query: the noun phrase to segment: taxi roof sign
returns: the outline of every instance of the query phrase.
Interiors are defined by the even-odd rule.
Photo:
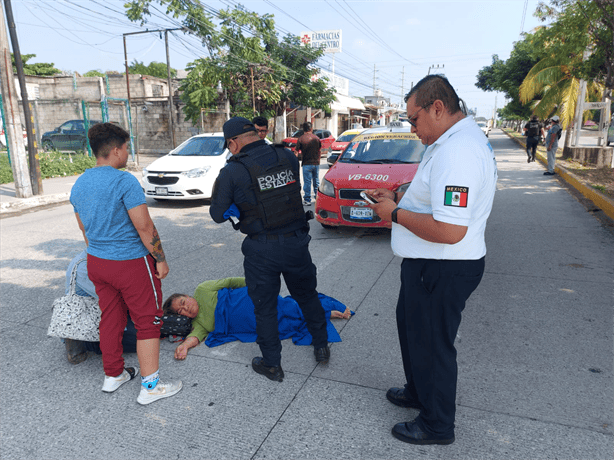
[[[387,131],[381,132],[383,131],[375,132],[371,131],[369,132],[364,132],[356,137],[352,142],[359,142],[369,140],[389,140],[396,139],[400,140],[403,139],[420,141],[417,135],[408,131],[403,131],[391,132]]]

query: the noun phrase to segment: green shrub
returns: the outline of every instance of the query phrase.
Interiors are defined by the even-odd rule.
[[[13,182],[13,176],[11,168],[8,161],[8,156],[5,150],[4,152],[0,152],[0,183],[5,184],[3,183],[8,183]]]
[[[77,154],[63,153],[56,151],[50,151],[48,152],[40,150],[39,153],[39,161],[42,179],[54,177],[68,176],[80,174],[86,170],[95,166],[96,162],[95,157],[90,157],[85,154]],[[5,151],[0,153],[0,183],[9,183],[14,181],[12,171],[8,161],[8,156]]]

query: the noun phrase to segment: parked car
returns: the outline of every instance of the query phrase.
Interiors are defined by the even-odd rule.
[[[483,121],[478,121],[477,124],[487,137],[489,136],[489,133],[491,129],[487,122]]]
[[[424,146],[416,135],[410,132],[412,128],[388,126],[369,129],[355,137],[322,179],[317,195],[315,211],[317,221],[325,228],[341,226],[367,227],[374,228],[380,227],[391,228],[390,222],[383,221],[378,217],[359,194],[364,189],[385,188],[398,192],[405,192],[414,177],[425,150]]]
[[[614,121],[613,119],[610,123],[607,134],[607,141],[606,143],[608,147],[613,141],[614,143]]]
[[[314,129],[313,132],[321,141],[321,154],[326,154],[328,150],[332,144],[335,140],[330,131],[322,129]],[[286,147],[290,148],[294,152],[295,148],[298,138],[304,134],[304,130],[298,130],[289,137],[282,140],[282,144]]]
[[[156,200],[184,200],[207,199],[211,198],[214,183],[221,169],[225,166],[230,151],[224,148],[224,137],[222,132],[196,135],[190,138],[166,155],[154,161],[142,171],[141,185],[147,197],[152,197]]]
[[[41,144],[43,149],[47,151],[52,150],[86,150],[88,141],[85,126],[85,120],[70,120],[65,122],[57,128],[52,131],[46,132],[41,136]],[[102,122],[99,120],[89,120],[89,126]]]
[[[365,128],[361,128],[359,129],[352,129],[344,131],[331,145],[329,152],[327,154],[327,161],[328,165],[332,166],[337,160],[339,156],[343,151],[356,136],[365,130]]]

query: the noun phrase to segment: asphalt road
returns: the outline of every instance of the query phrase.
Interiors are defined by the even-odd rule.
[[[444,459],[611,459],[613,450],[612,281],[614,273],[614,236],[545,171],[539,163],[527,164],[524,151],[497,130],[489,137],[497,155],[500,180],[492,214],[487,226],[487,253],[485,278],[467,303],[457,343],[459,371],[456,442],[449,446],[410,446],[389,435],[393,424],[414,418],[417,411],[395,407],[385,400],[386,389],[404,384],[394,313],[399,286],[400,260],[391,253],[388,231],[328,230],[312,223],[312,255],[318,269],[320,291],[341,301],[357,313],[350,320],[335,320],[343,341],[333,345],[330,364],[317,366],[310,348],[283,342],[282,363],[287,378],[280,385],[252,372],[250,360],[259,354],[258,345],[235,342],[216,348],[196,347],[184,362],[173,361],[174,344],[162,341],[161,377],[183,378],[184,388],[177,396],[142,407],[135,402],[140,386],[133,381],[112,394],[102,393],[103,370],[98,355],[74,367],[66,361],[62,343],[46,335],[53,300],[63,294],[65,266],[84,245],[70,205],[62,205],[1,219],[0,356],[0,459],[166,459],[170,458],[253,459],[396,459],[421,458]],[[160,232],[171,270],[162,285],[165,297],[174,292],[190,293],[203,280],[242,275],[241,237],[229,224],[217,225],[209,218],[207,203],[166,203],[150,201],[150,211]],[[126,355],[127,364],[136,363],[136,355]]]

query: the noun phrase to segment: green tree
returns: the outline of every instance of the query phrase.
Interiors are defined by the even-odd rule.
[[[563,56],[571,60],[575,60],[575,64],[569,71],[572,77],[601,83],[609,90],[614,90],[614,2],[610,0],[593,0],[589,1],[567,0],[552,0],[548,3],[540,2],[534,15],[544,21],[552,21],[549,26],[544,29],[536,43],[547,47],[551,56]],[[590,51],[588,58],[583,59],[584,51]]]
[[[534,47],[531,42],[530,35],[526,35],[522,40],[514,43],[514,47],[509,58],[505,61],[501,60],[497,55],[493,55],[493,60],[491,65],[483,68],[478,72],[476,86],[485,91],[499,91],[504,93],[509,102],[504,108],[500,110],[499,115],[507,119],[528,119],[531,114],[531,107],[526,103],[521,103],[519,95],[519,89],[526,76],[531,69],[544,55],[542,47]]]
[[[200,6],[189,0],[156,0],[159,4],[167,7],[166,13],[182,20],[184,27],[200,38],[208,56],[194,60],[187,68],[189,72],[181,87],[186,116],[196,123],[200,117],[201,108],[213,108],[219,105],[226,95],[230,101],[232,114],[251,116],[254,111],[265,116],[284,114],[286,101],[292,100],[296,103],[326,110],[334,98],[334,91],[326,87],[325,81],[310,81],[316,70],[313,66],[322,54],[322,50],[300,47],[298,37],[288,36],[279,42],[272,14],[259,15],[239,7],[231,10],[222,10],[218,12],[219,28],[214,25],[211,16]],[[145,23],[152,0],[135,0],[126,4],[127,14],[131,20]]]
[[[167,71],[168,66],[164,63],[153,61],[147,66],[142,62],[138,62],[135,58],[129,67],[129,72],[132,74],[136,74],[147,75],[155,77],[166,80],[168,76]],[[171,78],[175,78],[178,72],[172,68],[170,70]]]
[[[22,54],[21,57],[23,63],[24,73],[25,75],[46,76],[51,76],[62,73],[62,71],[54,67],[54,63],[36,63],[28,64],[28,61],[36,56],[36,54]],[[15,63],[15,58],[11,52],[11,58],[13,67],[13,71],[16,75],[17,71]]]
[[[91,70],[82,75],[85,77],[105,77],[106,75],[98,70]]]
[[[613,41],[614,17],[614,2],[610,1],[595,0],[591,2],[583,2],[572,0],[552,0],[549,5],[543,2],[538,5],[535,15],[544,21],[553,20],[551,24],[538,30],[531,38],[533,45],[545,49],[546,57],[536,64],[527,75],[520,88],[520,97],[523,102],[533,101],[532,106],[536,114],[545,118],[551,116],[555,113],[560,116],[562,128],[567,127],[566,145],[569,145],[571,125],[574,118],[579,92],[581,78],[587,82],[586,98],[590,101],[600,100],[613,86],[612,78],[614,51]],[[585,112],[582,119],[588,119],[592,113]]]
[[[540,61],[529,71],[520,88],[520,93],[521,102],[526,103],[531,102],[532,112],[543,118],[548,118],[556,114],[561,118],[561,125],[564,129],[572,123],[578,98],[580,85],[579,79],[573,76],[573,71],[582,61],[577,57],[570,60],[557,57],[547,57]],[[599,100],[603,94],[604,86],[594,81],[588,81],[587,86],[587,100]],[[590,113],[585,111],[585,119],[589,118]]]

